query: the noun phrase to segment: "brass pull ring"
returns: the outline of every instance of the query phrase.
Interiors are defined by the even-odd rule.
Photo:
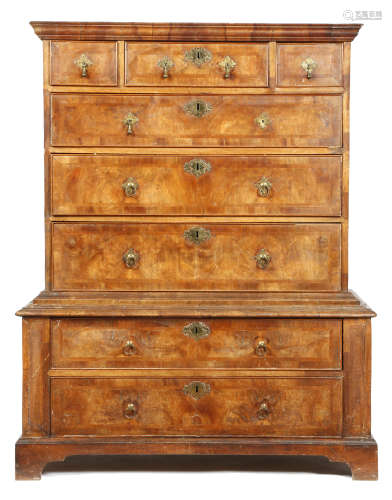
[[[255,348],[255,354],[261,357],[265,356],[265,355],[267,351],[266,343],[264,340],[259,342],[258,343]]]
[[[129,268],[135,268],[140,260],[140,256],[138,252],[132,248],[130,248],[123,256],[123,263],[124,261],[126,267]]]
[[[168,78],[169,76],[169,70],[174,66],[174,62],[167,56],[165,56],[160,60],[159,60],[157,64],[162,70],[162,77],[164,78]]]
[[[271,409],[269,407],[267,401],[263,401],[260,405],[256,415],[259,420],[263,420],[267,418],[270,414],[271,413]]]
[[[218,63],[224,72],[224,78],[226,79],[230,78],[232,72],[236,66],[237,64],[233,59],[228,56],[225,56],[223,60]]]
[[[266,177],[262,177],[260,180],[255,183],[258,193],[259,196],[264,197],[268,197],[271,193],[272,184],[271,183]]]
[[[311,79],[313,75],[313,73],[317,66],[317,64],[312,58],[308,57],[308,58],[304,60],[301,64],[301,66],[304,70],[306,73],[307,79]]]
[[[139,186],[137,182],[134,178],[130,177],[121,185],[124,191],[124,192],[127,197],[133,197],[135,196]]]
[[[127,116],[125,118],[124,117],[123,124],[127,126],[127,134],[129,135],[133,134],[134,130],[134,126],[139,122],[139,120],[137,116],[131,112],[129,112]]]
[[[262,269],[266,269],[269,264],[271,260],[271,255],[264,249],[260,249],[254,257],[255,259],[258,267]]]
[[[123,354],[127,356],[129,356],[135,354],[135,347],[132,341],[127,341],[124,346],[123,349]]]
[[[80,68],[81,72],[81,77],[88,77],[88,67],[92,65],[92,61],[88,58],[86,54],[82,54],[79,58],[74,61],[74,64],[78,66]]]
[[[134,418],[137,414],[137,408],[135,404],[133,403],[128,403],[125,408],[124,411],[124,417],[128,419],[130,419]]]

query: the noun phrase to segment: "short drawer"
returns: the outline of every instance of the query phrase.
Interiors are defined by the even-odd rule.
[[[277,436],[321,436],[325,437],[340,436],[342,431],[342,378],[269,378],[213,378],[203,377],[198,379],[152,378],[126,379],[84,378],[51,379],[51,434],[55,436],[68,435],[98,435],[103,436],[130,435],[232,435]]]
[[[57,215],[259,215],[292,215],[339,216],[341,212],[341,157],[281,156],[261,156],[257,157],[235,156],[195,156],[71,155],[53,155],[51,159],[52,169],[52,214]]]
[[[50,85],[100,86],[117,86],[117,47],[116,42],[85,42],[51,41],[50,48]]]
[[[290,147],[340,147],[342,128],[342,96],[332,95],[305,96],[301,95],[172,95],[98,95],[59,94],[51,96],[51,145],[58,146],[183,147],[199,146]]]
[[[90,319],[65,319],[53,320],[51,331],[52,364],[53,368],[201,368],[298,369],[341,369],[341,321],[333,319],[199,319],[152,318],[134,319]]]
[[[298,86],[310,87],[325,86],[343,86],[342,57],[342,44],[336,43],[325,43],[323,44],[277,44],[277,85],[281,87]]]
[[[143,223],[54,223],[52,232],[53,276],[53,289],[58,290],[226,290],[304,291],[309,290],[327,291],[340,290],[340,237],[341,227],[338,223],[242,224],[223,224]]]
[[[207,86],[220,87],[268,87],[268,44],[254,44],[232,43],[212,44],[200,43],[196,45],[183,43],[142,43],[126,43],[126,86],[172,86],[203,87]]]

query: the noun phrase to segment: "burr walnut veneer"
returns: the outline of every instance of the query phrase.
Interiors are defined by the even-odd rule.
[[[321,455],[348,464],[355,479],[377,479],[377,447],[370,430],[371,311],[348,287],[348,181],[350,45],[360,25],[238,25],[32,22],[44,45],[46,289],[17,314],[23,317],[23,433],[16,445],[16,478],[39,479],[46,464],[75,455]]]

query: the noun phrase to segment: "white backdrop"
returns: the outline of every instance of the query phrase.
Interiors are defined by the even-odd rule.
[[[3,353],[1,363],[0,487],[4,498],[28,495],[30,499],[67,498],[75,492],[78,496],[90,495],[98,499],[114,495],[141,499],[160,498],[182,499],[219,498],[231,499],[258,497],[321,499],[354,494],[357,499],[373,497],[379,499],[392,498],[390,424],[392,407],[389,377],[392,357],[391,237],[392,165],[389,152],[391,141],[391,5],[387,0],[308,2],[300,0],[285,2],[277,0],[262,3],[249,0],[192,0],[177,0],[128,2],[117,0],[102,2],[97,0],[33,1],[21,0],[17,2],[3,2],[1,9],[1,94],[0,123],[2,144],[1,153],[1,277],[1,344]],[[373,323],[373,433],[379,444],[380,478],[378,482],[352,482],[348,476],[271,472],[156,473],[126,472],[50,473],[40,482],[14,482],[13,446],[21,431],[21,320],[13,316],[15,311],[33,298],[44,286],[42,53],[41,43],[27,23],[32,20],[76,21],[212,22],[291,23],[344,23],[343,11],[347,10],[382,11],[383,21],[366,21],[352,47],[351,138],[349,285],[379,314]]]

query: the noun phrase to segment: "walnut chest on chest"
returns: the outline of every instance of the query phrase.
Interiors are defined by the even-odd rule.
[[[46,464],[76,455],[321,455],[350,465],[354,479],[377,478],[377,446],[370,431],[370,318],[375,314],[348,288],[348,177],[350,45],[360,25],[242,25],[33,22],[44,48],[46,289],[18,313],[23,319],[23,433],[16,445],[16,474],[19,479],[39,478]]]

